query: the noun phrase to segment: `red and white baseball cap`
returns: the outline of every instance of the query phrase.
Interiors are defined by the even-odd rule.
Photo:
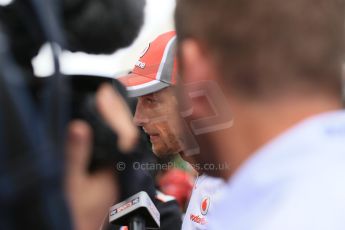
[[[145,95],[156,92],[172,85],[176,84],[177,67],[176,54],[176,34],[174,30],[163,34],[158,37],[152,42],[148,46],[143,52],[140,58],[136,64],[133,70],[129,75],[118,78],[119,81],[126,86],[128,92],[130,97],[136,97]]]

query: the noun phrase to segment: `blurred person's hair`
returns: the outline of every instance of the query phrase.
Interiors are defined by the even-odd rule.
[[[340,81],[342,72],[341,65],[343,61],[344,41],[344,16],[345,12],[343,0],[207,0],[178,0],[175,16],[177,35],[179,42],[189,38],[197,40],[203,49],[213,57],[221,75],[235,93],[253,99],[285,92],[302,93],[308,90],[321,93],[329,93],[339,96],[341,91],[341,85]]]

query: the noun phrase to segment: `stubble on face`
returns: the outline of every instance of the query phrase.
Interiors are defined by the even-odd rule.
[[[155,93],[150,96],[153,101],[151,105],[147,107],[147,112],[148,122],[143,125],[144,131],[150,135],[150,140],[152,144],[152,149],[155,155],[161,158],[165,158],[171,156],[173,156],[179,153],[181,149],[177,129],[177,124],[176,120],[179,119],[179,114],[177,106],[177,102],[174,94],[174,90],[170,87],[162,90],[162,91]]]
[[[156,155],[161,158],[162,157],[168,157],[176,155],[180,150],[180,144],[176,135],[168,123],[162,123],[164,124],[157,125],[156,128],[159,134],[158,138],[154,140],[151,140],[152,145],[152,149],[155,154]]]

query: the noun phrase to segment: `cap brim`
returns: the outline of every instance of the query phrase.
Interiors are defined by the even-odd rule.
[[[129,97],[137,97],[146,95],[152,93],[156,92],[170,86],[168,83],[166,83],[150,78],[146,77],[136,74],[130,74],[124,77],[116,78],[126,87]]]

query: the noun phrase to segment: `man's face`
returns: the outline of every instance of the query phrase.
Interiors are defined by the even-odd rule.
[[[139,97],[134,118],[135,124],[142,127],[145,132],[149,135],[152,146],[153,151],[157,156],[161,157],[165,157],[176,154],[181,150],[180,145],[178,140],[176,127],[178,115],[178,110],[175,96],[172,87],[168,87],[155,93],[150,94]]]

